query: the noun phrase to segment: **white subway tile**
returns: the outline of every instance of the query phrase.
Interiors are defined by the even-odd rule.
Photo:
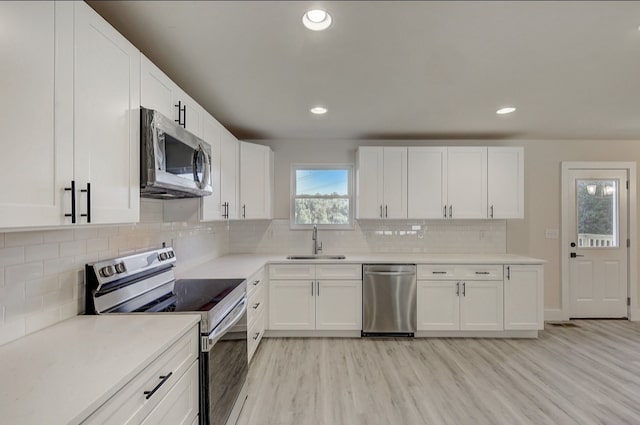
[[[54,275],[50,275],[39,279],[27,281],[25,284],[26,293],[26,297],[29,298],[37,296],[41,296],[44,294],[54,292],[58,292],[60,288],[58,281],[58,276]]]
[[[14,247],[30,245],[39,244],[43,243],[43,233],[38,231],[28,231],[24,232],[11,232],[5,234],[5,247]]]
[[[118,256],[118,252],[117,249],[109,249],[108,251],[100,252],[98,257],[99,261],[110,259],[114,258]]]
[[[75,300],[63,304],[60,307],[60,320],[65,320],[72,317],[76,316],[82,312],[79,308],[79,303]]]
[[[118,234],[118,227],[116,226],[110,226],[106,227],[102,227],[98,229],[98,236],[99,238],[103,238],[113,236]]]
[[[87,253],[101,252],[109,250],[109,238],[96,238],[94,239],[89,239],[86,241],[87,245]]]
[[[86,253],[87,249],[87,244],[85,240],[81,240],[77,241],[65,242],[60,243],[60,257],[75,256],[82,255]]]
[[[4,248],[0,249],[0,267],[4,267],[6,266],[24,263],[24,247],[15,247],[13,248]]]
[[[27,246],[25,248],[25,262],[29,262],[48,259],[57,258],[59,255],[59,243],[48,243],[46,244]]]
[[[99,259],[98,253],[91,253],[93,254],[88,254],[75,257],[75,263],[77,268],[85,269],[84,268],[84,266],[89,263],[94,263],[98,261]]]
[[[63,258],[53,259],[44,261],[44,267],[43,271],[44,275],[55,274],[62,272],[75,270],[75,263],[73,257],[65,257]]]
[[[10,322],[5,322],[0,328],[0,345],[13,341],[26,335],[26,322],[24,318]]]
[[[43,275],[43,263],[39,261],[19,265],[9,266],[5,268],[5,279],[8,284],[13,284],[19,282],[25,281],[38,278]]]
[[[64,229],[60,230],[47,231],[43,232],[43,238],[45,243],[50,242],[61,242],[72,241],[74,237],[73,229]]]
[[[77,240],[82,240],[93,239],[98,237],[98,229],[94,228],[81,228],[79,229],[74,229],[74,239]]]
[[[32,314],[26,317],[26,330],[27,334],[32,333],[52,325],[60,321],[60,312],[58,308],[51,309],[42,311]]]

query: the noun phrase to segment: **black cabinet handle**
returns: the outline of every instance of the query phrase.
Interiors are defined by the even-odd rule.
[[[260,304],[260,302],[256,303],[251,307],[254,309],[254,310],[258,308]]]
[[[463,296],[466,296],[466,283],[464,282],[462,282],[462,292]]]
[[[242,217],[245,218],[246,218],[246,204],[243,204],[242,210],[243,209]]]
[[[507,280],[510,280],[510,266],[507,266]]]
[[[445,274],[448,272],[444,271],[432,271],[432,274]]]
[[[253,286],[257,286],[260,282],[260,280],[256,280],[253,282]]]
[[[167,375],[161,376],[158,378],[161,379],[160,383],[150,391],[144,391],[144,394],[146,399],[150,399],[157,390],[172,376],[173,372],[169,372]]]
[[[81,217],[86,217],[87,219],[87,223],[91,223],[91,191],[90,187],[91,187],[89,182],[87,182],[87,187],[86,189],[82,189],[81,192],[87,194],[87,213],[85,214],[81,214]]]
[[[71,191],[71,212],[72,213],[68,214],[63,215],[66,217],[71,217],[72,224],[76,224],[76,199],[75,180],[71,180],[71,187],[65,187],[64,190],[67,191]]]
[[[174,121],[184,128],[186,128],[186,105],[182,107],[182,102],[178,100],[178,103],[174,106],[178,108],[178,119]]]
[[[256,341],[259,336],[260,334],[258,331],[253,337],[254,341],[255,339]]]
[[[476,271],[475,274],[478,275],[488,275],[491,273],[487,271]]]

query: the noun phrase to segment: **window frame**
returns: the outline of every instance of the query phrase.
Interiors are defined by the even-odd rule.
[[[315,225],[320,229],[339,230],[353,230],[355,223],[354,167],[353,163],[337,163],[325,164],[303,163],[295,163],[291,165],[290,176],[290,230],[308,230],[313,228],[314,224],[299,224],[295,223],[295,201],[298,197],[296,195],[296,170],[348,170],[348,196],[339,198],[329,197],[319,197],[326,199],[348,199],[349,203],[349,222],[346,224],[319,224]]]

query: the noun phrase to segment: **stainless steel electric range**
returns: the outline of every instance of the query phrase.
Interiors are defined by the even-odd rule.
[[[85,299],[85,314],[142,313],[177,314],[183,313],[200,314],[201,347],[200,364],[200,423],[204,425],[230,425],[235,423],[246,398],[246,379],[248,370],[247,345],[246,283],[245,279],[175,279],[173,269],[176,258],[172,248],[164,248],[98,262],[85,265],[86,294]]]

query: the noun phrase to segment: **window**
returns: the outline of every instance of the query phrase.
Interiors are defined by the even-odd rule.
[[[303,165],[297,164],[292,166],[291,203],[290,222],[292,228],[309,228],[315,225],[327,228],[353,228],[353,212],[352,165]]]

